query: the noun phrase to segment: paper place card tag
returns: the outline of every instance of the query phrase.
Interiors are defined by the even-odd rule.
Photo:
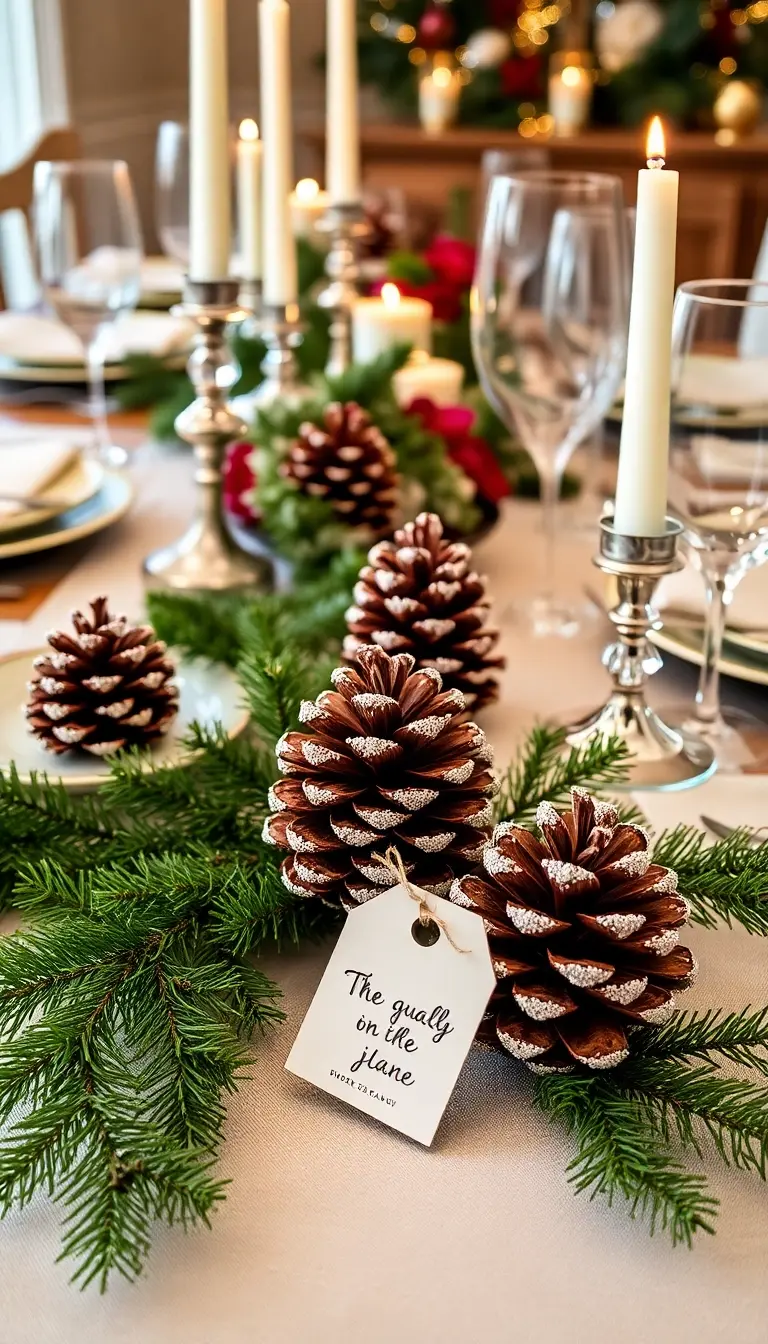
[[[430,1146],[495,985],[485,929],[480,916],[427,893],[424,898],[451,938],[434,923],[419,925],[419,906],[400,884],[351,911],[284,1067],[292,1072],[408,1136]],[[417,941],[414,932],[423,939],[437,937],[428,947]]]

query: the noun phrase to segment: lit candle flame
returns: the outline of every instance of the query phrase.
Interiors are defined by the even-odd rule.
[[[381,293],[381,297],[384,304],[387,309],[394,309],[399,305],[401,296],[398,287],[394,283],[388,282],[382,286]]]
[[[256,122],[251,118],[246,118],[240,123],[239,130],[239,136],[242,141],[253,142],[259,140],[259,128]]]
[[[315,201],[319,195],[320,191],[319,183],[315,180],[310,178],[305,178],[298,181],[296,185],[295,192],[297,200],[305,204]]]
[[[646,145],[646,154],[649,167],[655,166],[664,167],[666,151],[665,133],[661,120],[658,116],[654,116],[649,127]]]

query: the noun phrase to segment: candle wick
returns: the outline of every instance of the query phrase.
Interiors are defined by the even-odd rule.
[[[660,156],[655,156],[647,160],[647,167],[651,170],[660,170],[664,168],[665,164],[665,159]]]

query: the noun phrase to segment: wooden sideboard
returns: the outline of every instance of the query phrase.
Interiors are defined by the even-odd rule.
[[[362,142],[364,181],[370,188],[398,185],[414,205],[439,219],[452,188],[467,188],[477,201],[482,153],[488,147],[522,151],[528,146],[544,149],[553,168],[599,171],[619,176],[623,180],[628,205],[634,203],[637,171],[643,160],[642,131],[593,130],[572,139],[523,139],[515,132],[494,132],[476,129],[454,129],[437,138],[424,135],[417,127],[398,124],[379,124],[363,127]],[[768,214],[768,133],[761,133],[728,147],[717,145],[710,133],[677,134],[672,137],[667,162],[681,173],[677,282],[699,278],[751,276]],[[313,157],[316,175],[321,178],[325,138],[322,131],[308,131],[302,136]]]

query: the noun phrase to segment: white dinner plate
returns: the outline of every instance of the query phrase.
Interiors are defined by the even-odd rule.
[[[5,534],[5,540],[0,540],[0,561],[33,554],[83,539],[107,528],[119,520],[129,509],[134,497],[134,486],[127,475],[116,471],[105,471],[101,487],[92,497],[71,510],[57,515],[34,527]]]
[[[69,753],[59,756],[47,752],[40,742],[29,734],[23,710],[28,695],[26,687],[31,673],[33,660],[43,649],[9,655],[0,661],[0,773],[7,773],[13,762],[23,783],[28,783],[33,772],[45,773],[52,782],[60,781],[69,793],[78,794],[93,791],[107,778],[111,770],[107,761],[85,754]],[[248,723],[248,714],[243,705],[242,689],[233,671],[222,665],[204,659],[181,659],[177,663],[176,679],[180,692],[180,708],[169,734],[145,751],[142,768],[147,771],[158,765],[187,764],[197,754],[184,745],[194,721],[209,730],[219,723],[231,739],[240,734]]]
[[[63,472],[37,494],[41,507],[33,509],[21,509],[15,513],[0,514],[0,534],[34,527],[63,512],[68,512],[92,498],[102,487],[105,473],[103,465],[94,459],[87,458],[80,454]]]

